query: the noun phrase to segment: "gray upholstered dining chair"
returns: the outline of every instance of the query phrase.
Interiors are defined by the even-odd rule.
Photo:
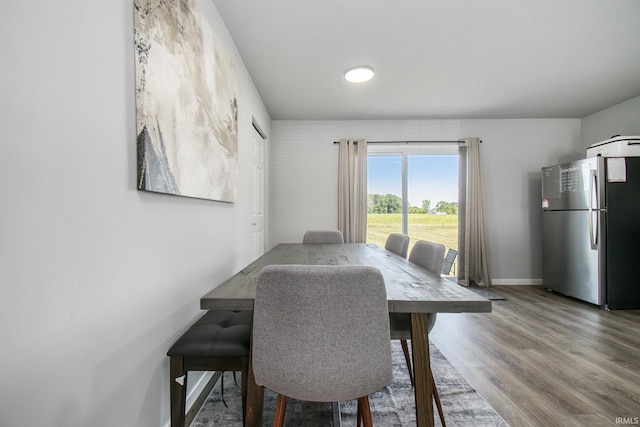
[[[391,233],[387,238],[385,244],[385,249],[393,252],[405,258],[407,257],[407,253],[410,239],[408,235],[404,234],[396,233]]]
[[[358,420],[362,417],[365,426],[372,424],[368,395],[391,384],[392,376],[388,307],[384,280],[379,270],[370,266],[333,266],[271,265],[262,269],[257,278],[254,312],[252,351],[252,365],[256,383],[278,393],[274,426],[283,425],[287,399],[321,402],[332,402],[358,399]]]
[[[303,237],[303,244],[339,244],[344,243],[344,239],[342,233],[337,230],[308,230]],[[340,417],[340,409],[339,402],[333,402],[334,421],[333,426],[341,426]]]
[[[441,244],[422,240],[416,242],[409,256],[409,261],[417,264],[436,274],[440,275],[442,270],[445,256],[445,246]],[[411,336],[411,326],[410,315],[405,313],[390,313],[390,325],[391,339],[400,339],[410,377],[412,386],[414,381],[407,341]],[[442,425],[446,427],[442,408],[439,396],[432,372],[429,372],[430,378],[432,385],[434,397]],[[431,331],[435,324],[437,313],[428,313],[427,319],[428,323],[428,331]]]
[[[344,239],[342,233],[337,230],[310,230],[306,231],[303,237],[303,243],[307,243],[309,244],[313,243],[318,244],[335,244],[344,243]]]

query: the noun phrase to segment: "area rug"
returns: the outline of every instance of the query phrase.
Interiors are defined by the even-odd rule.
[[[492,291],[485,287],[481,287],[475,284],[471,284],[466,288],[485,298],[491,300],[505,300],[507,298],[497,293]]]
[[[507,298],[497,293],[492,291],[488,288],[479,286],[473,281],[469,286],[466,286],[466,288],[483,297],[490,300],[507,300]],[[457,278],[452,276],[447,277],[447,279],[457,284]]]
[[[430,344],[431,365],[440,395],[446,422],[448,426],[500,427],[509,426],[495,411],[464,379],[446,359],[435,346]],[[409,380],[406,366],[399,341],[392,341],[393,365],[393,384],[371,395],[370,400],[373,424],[378,427],[393,427],[416,426],[415,415],[414,392]],[[191,427],[209,427],[216,426],[227,427],[242,426],[240,387],[235,384],[231,373],[225,373],[224,389],[224,397],[227,407],[223,403],[220,391],[220,380],[215,386],[193,421]],[[285,425],[292,427],[329,427],[333,426],[331,404],[323,403],[303,402],[292,400],[287,403]],[[340,402],[342,426],[356,426],[356,401]],[[276,395],[265,389],[264,426],[272,426]],[[434,403],[435,425],[441,426],[436,407]]]

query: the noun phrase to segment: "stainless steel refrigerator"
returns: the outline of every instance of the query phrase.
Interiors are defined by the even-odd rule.
[[[610,309],[640,309],[640,157],[594,157],[570,163],[551,166],[542,168],[542,228],[543,250],[543,286],[551,290]]]

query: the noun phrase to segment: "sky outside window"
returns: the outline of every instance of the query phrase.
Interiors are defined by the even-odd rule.
[[[382,155],[380,156],[369,156],[367,168],[368,182],[367,194],[380,194],[382,195],[393,194],[402,197],[402,156],[398,155]]]
[[[422,207],[422,200],[431,200],[431,208],[434,208],[439,201],[458,202],[458,155],[408,155],[408,200],[410,206]],[[402,197],[402,155],[382,155],[380,156],[369,156],[368,163],[368,194],[394,194]]]

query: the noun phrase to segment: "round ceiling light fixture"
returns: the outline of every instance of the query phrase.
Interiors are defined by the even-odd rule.
[[[355,83],[362,83],[370,80],[374,77],[374,72],[373,68],[366,66],[357,66],[349,69],[345,72],[345,79],[350,82]]]

